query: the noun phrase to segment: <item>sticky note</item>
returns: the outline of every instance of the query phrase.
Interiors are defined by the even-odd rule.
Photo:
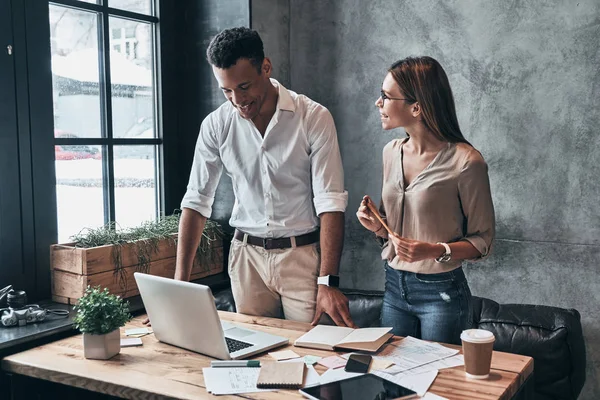
[[[293,359],[296,358],[300,358],[300,356],[293,351],[291,350],[283,350],[285,351],[273,352],[269,353],[269,355],[273,358],[278,361],[283,360]]]
[[[128,347],[139,346],[143,345],[142,340],[139,338],[125,338],[120,340],[121,347]]]
[[[127,329],[125,332],[126,336],[139,335],[144,335],[152,333],[153,332],[148,329],[150,328],[134,328],[130,329]]]
[[[336,355],[335,355],[318,360],[317,363],[326,367],[332,369],[343,367],[346,365],[347,360],[343,359],[343,358]]]
[[[385,359],[373,359],[370,365],[370,371],[381,370],[383,370],[389,367],[394,364],[393,362]]]
[[[310,355],[305,355],[304,357],[304,361],[307,366],[309,365],[313,365],[319,361],[322,357]]]

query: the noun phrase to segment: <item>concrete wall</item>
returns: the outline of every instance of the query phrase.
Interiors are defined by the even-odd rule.
[[[169,159],[176,163],[177,171],[168,177],[168,190],[165,194],[168,213],[179,206],[186,189],[192,163],[194,150],[201,124],[204,118],[226,100],[213,75],[211,67],[206,59],[206,50],[211,39],[223,29],[241,26],[250,26],[250,5],[248,0],[186,0],[179,2],[168,2],[170,7],[174,8],[173,15],[180,19],[170,22],[179,24],[176,32],[179,36],[163,44],[163,48],[176,45],[175,52],[172,56],[177,62],[172,71],[182,77],[177,88],[168,88],[173,104],[163,105],[163,109],[167,107],[169,122],[167,129],[174,130],[165,133],[165,151],[169,151]],[[215,196],[220,200],[214,203],[211,218],[218,221],[227,227],[234,201],[231,180],[224,172]],[[167,149],[167,139],[170,143]],[[173,48],[166,51],[173,52]]]
[[[354,215],[363,193],[380,198],[382,148],[389,140],[403,135],[403,131],[383,132],[374,104],[388,65],[397,59],[412,55],[429,55],[439,60],[446,70],[455,94],[459,120],[464,134],[487,159],[497,217],[497,237],[495,253],[487,261],[466,266],[473,293],[502,302],[544,304],[580,310],[588,353],[588,373],[582,399],[600,399],[600,277],[600,215],[597,204],[600,197],[600,136],[597,129],[600,124],[600,3],[596,0],[560,1],[451,2],[430,0],[412,1],[308,0],[252,1],[252,26],[260,31],[277,70],[288,72],[292,90],[306,94],[328,107],[336,120],[349,193],[346,240],[342,263],[342,286],[382,290],[384,277],[376,243],[359,225]],[[289,48],[285,50],[285,37],[289,37]]]

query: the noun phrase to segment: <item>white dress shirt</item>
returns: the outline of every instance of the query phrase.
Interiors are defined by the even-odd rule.
[[[235,199],[229,225],[253,236],[279,238],[299,235],[313,231],[320,225],[318,215],[324,212],[345,212],[348,194],[344,189],[342,164],[334,121],[327,109],[307,97],[288,90],[272,78],[271,83],[278,88],[278,98],[276,110],[263,137],[252,122],[243,118],[230,102],[225,103],[206,117],[201,126],[186,194],[182,200],[181,207],[195,210],[207,218],[211,216],[215,193],[223,168],[232,181]]]

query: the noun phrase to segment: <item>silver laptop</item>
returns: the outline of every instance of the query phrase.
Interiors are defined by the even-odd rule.
[[[288,344],[290,339],[244,328],[227,322],[222,322],[219,318],[210,288],[203,285],[175,280],[136,272],[134,274],[142,300],[151,323],[156,338],[160,341],[219,359],[241,359],[270,349]]]

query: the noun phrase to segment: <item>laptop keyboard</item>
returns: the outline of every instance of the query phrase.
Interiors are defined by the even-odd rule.
[[[253,344],[225,337],[226,342],[229,352],[232,353],[253,346]]]

